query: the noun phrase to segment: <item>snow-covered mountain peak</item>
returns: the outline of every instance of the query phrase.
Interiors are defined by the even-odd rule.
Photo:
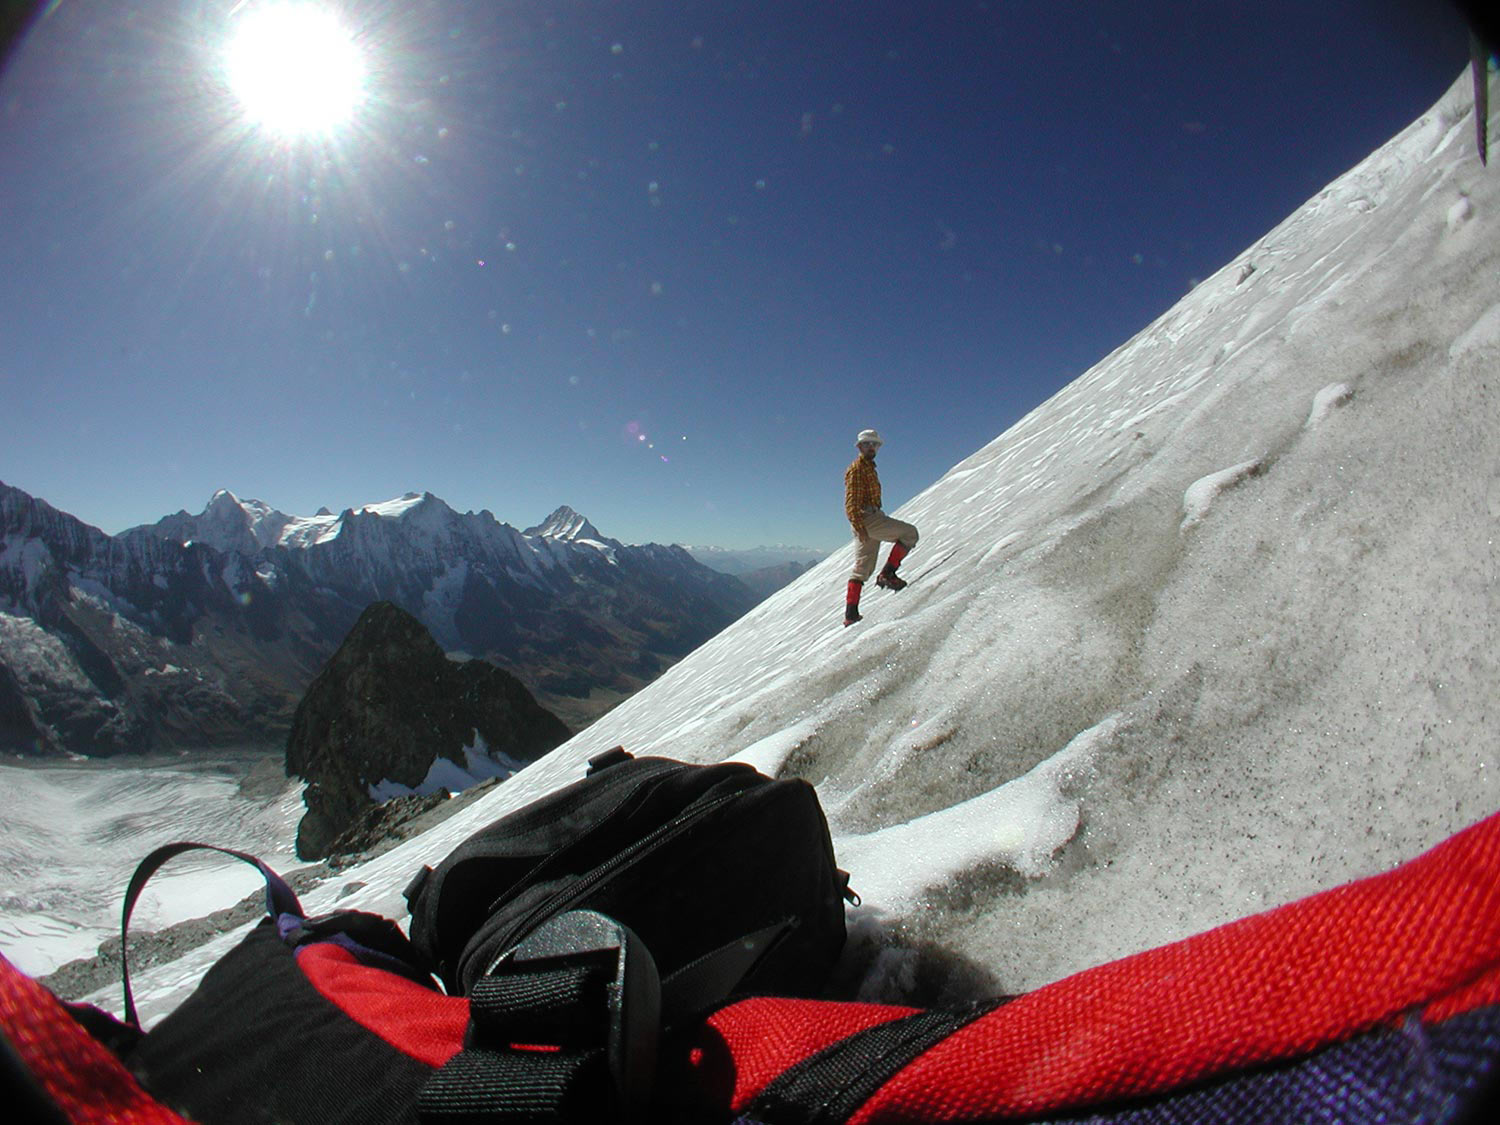
[[[354,517],[373,517],[431,531],[459,518],[447,504],[429,492],[408,492],[394,499],[347,508],[336,515],[323,505],[313,517],[286,514],[257,499],[244,500],[228,489],[215,491],[204,511],[196,517],[180,512],[155,526],[168,537],[182,542],[197,541],[225,551],[253,554],[262,549],[277,547],[302,550],[336,539]]]
[[[563,505],[552,512],[543,523],[524,531],[525,535],[573,542],[578,541],[608,542],[602,534],[584,517],[570,507]]]
[[[336,514],[324,505],[312,516],[289,515],[257,499],[244,500],[228,489],[219,489],[198,516],[181,511],[147,527],[131,531],[183,543],[198,542],[225,552],[252,555],[271,547],[302,551],[336,541],[356,524],[365,530],[361,534],[430,540],[435,544],[475,535],[484,540],[526,538],[550,541],[559,545],[596,548],[607,553],[618,544],[603,535],[590,521],[566,505],[559,507],[541,524],[519,533],[487,512],[461,514],[430,491],[410,491],[392,499],[349,507]]]
[[[430,492],[419,492],[411,491],[389,501],[367,504],[356,510],[356,514],[429,527],[446,524],[458,518],[458,514],[445,502]],[[346,518],[352,513],[346,512],[342,518]]]
[[[194,517],[183,510],[155,525],[161,534],[180,542],[201,542],[222,551],[251,553],[276,544],[292,518],[257,499],[243,500],[230,490],[221,489],[214,492],[200,514]]]

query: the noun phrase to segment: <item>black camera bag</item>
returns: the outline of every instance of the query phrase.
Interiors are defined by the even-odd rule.
[[[630,928],[649,949],[663,981],[744,936],[778,927],[775,938],[740,981],[736,989],[764,994],[816,995],[843,947],[848,876],[835,865],[827,824],[812,785],[798,779],[772,780],[744,763],[697,765],[656,757],[636,758],[618,747],[591,760],[588,776],[476,831],[435,868],[424,868],[407,888],[411,940],[452,994],[466,995],[511,951],[550,919],[573,910],[599,911]]]

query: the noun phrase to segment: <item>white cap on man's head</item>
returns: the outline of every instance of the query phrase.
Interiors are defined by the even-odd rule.
[[[860,432],[856,439],[856,446],[868,443],[872,443],[877,446],[883,445],[883,440],[878,432],[873,429],[865,429]]]

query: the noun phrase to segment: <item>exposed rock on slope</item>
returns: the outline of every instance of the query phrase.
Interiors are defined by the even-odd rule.
[[[297,849],[302,858],[321,858],[337,835],[396,786],[412,792],[430,792],[488,755],[499,759],[498,768],[534,760],[570,737],[560,719],[541,707],[521,683],[505,671],[481,661],[453,662],[416,618],[387,601],[369,606],[308,690],[295,712],[286,752],[286,773],[309,781],[304,797],[308,810],[299,827]]]

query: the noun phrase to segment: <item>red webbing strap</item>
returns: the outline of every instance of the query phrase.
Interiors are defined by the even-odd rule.
[[[184,1119],[148,1095],[111,1052],[75,1021],[51,992],[15,968],[0,955],[0,1030],[31,1075],[74,1125],[189,1125]]]
[[[942,1041],[903,1069],[850,1119],[851,1125],[922,1121],[961,1121],[1040,1114],[1162,1091],[1244,1066],[1298,1056],[1419,1009],[1430,1020],[1500,1001],[1500,817],[1498,813],[1391,872],[1349,884],[1197,936],[1074,975],[1016,1000]]]

